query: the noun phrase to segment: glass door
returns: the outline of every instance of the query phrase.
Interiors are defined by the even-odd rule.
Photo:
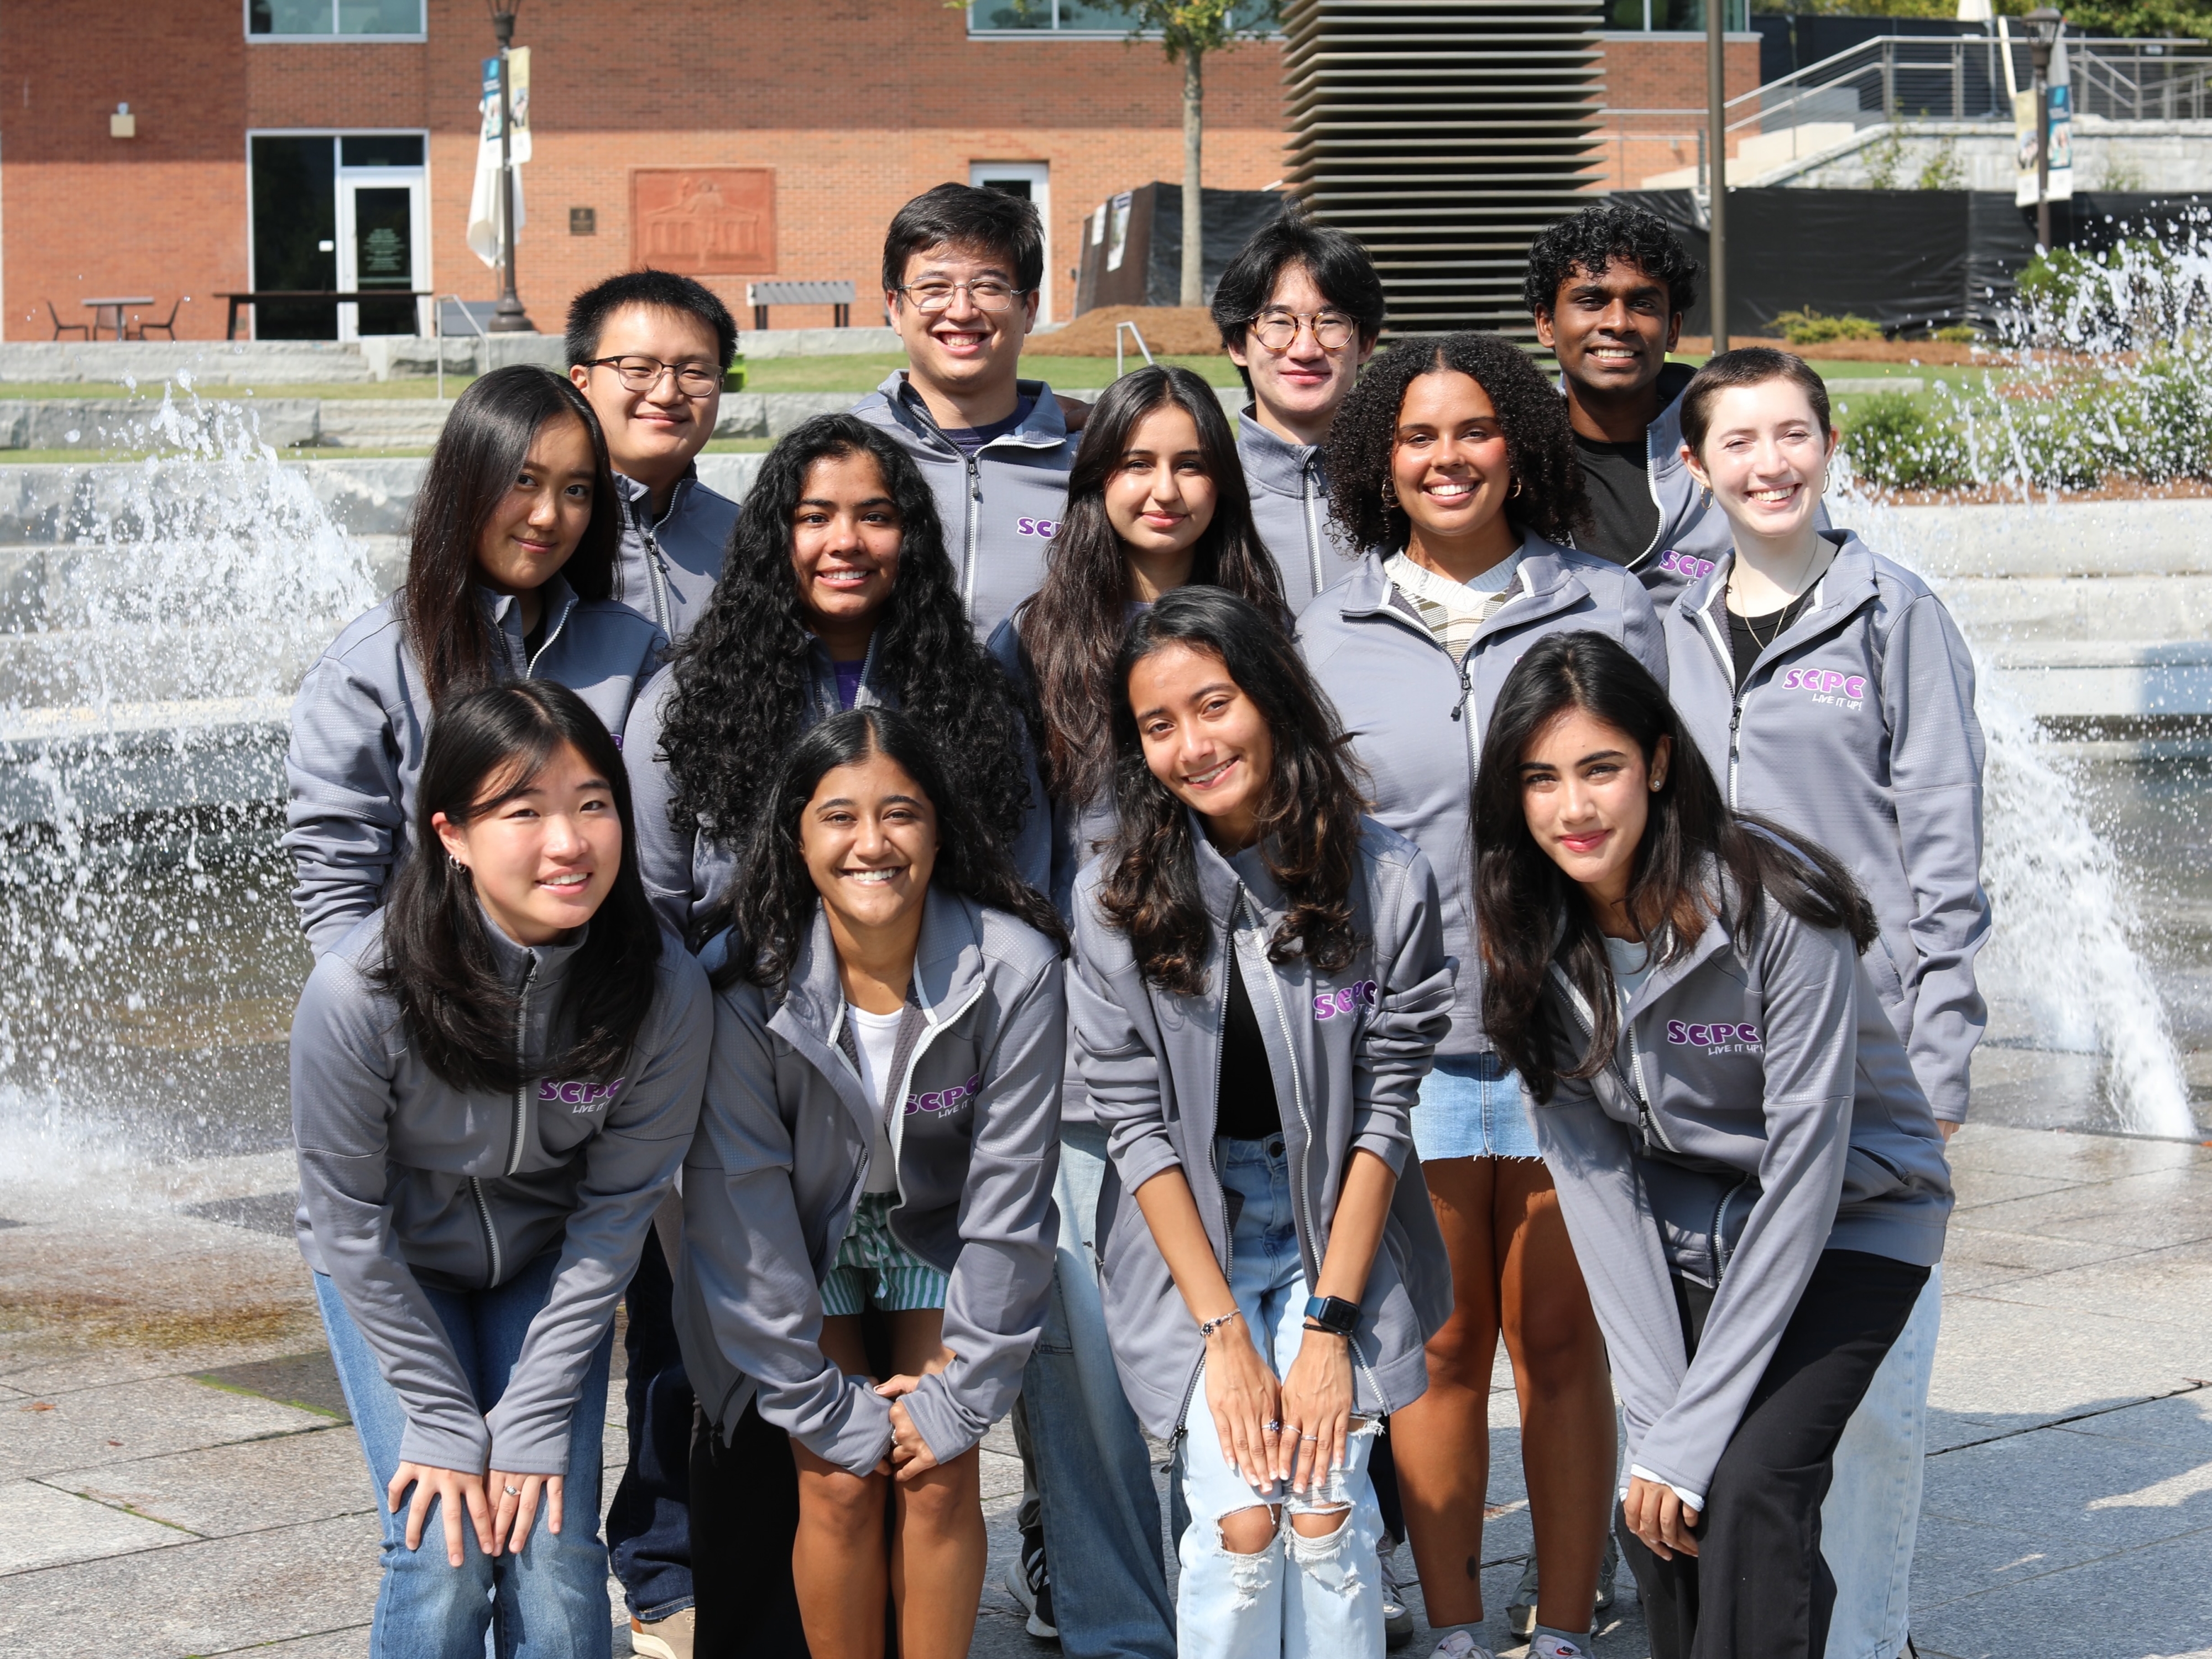
[[[340,167],[337,173],[337,288],[345,292],[422,289],[428,287],[428,231],[423,173],[420,168]],[[398,298],[338,304],[338,337],[344,340],[374,335],[428,335],[428,301]]]

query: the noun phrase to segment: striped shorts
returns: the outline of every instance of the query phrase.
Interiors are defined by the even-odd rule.
[[[909,1252],[896,1240],[888,1224],[888,1214],[896,1201],[896,1194],[864,1194],[821,1291],[824,1316],[859,1315],[870,1302],[882,1311],[902,1311],[944,1308],[948,1277]]]

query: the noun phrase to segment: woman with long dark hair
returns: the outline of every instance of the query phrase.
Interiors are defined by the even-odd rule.
[[[817,720],[855,706],[902,708],[933,733],[958,794],[1037,885],[1047,880],[1048,833],[1019,696],[969,630],[932,492],[914,460],[887,433],[847,414],[814,416],[779,441],[763,461],[708,608],[662,676],[641,696],[623,742],[645,833],[641,856],[647,890],[667,925],[687,936],[727,881],[762,794],[793,742]]]
[[[1845,854],[1872,902],[1881,932],[1865,957],[1875,989],[1902,1038],[1947,1139],[1966,1115],[1972,1057],[1987,1020],[1973,966],[1992,923],[1981,880],[1984,738],[1975,714],[1972,657],[1942,601],[1920,577],[1820,518],[1820,501],[1836,443],[1824,383],[1802,358],[1756,347],[1718,355],[1698,372],[1679,402],[1682,459],[1729,531],[1717,565],[1685,590],[1666,617],[1671,685],[1686,728],[1738,809],[1759,811]],[[1857,1412],[1838,1451],[1824,1522],[1838,1583],[1836,1650],[1854,1659],[1892,1659],[1905,1649],[1927,1424],[1926,1402],[1942,1316],[1940,1267]]]
[[[799,736],[768,782],[738,880],[714,910],[714,1051],[703,1115],[684,1175],[686,1251],[677,1303],[687,1367],[703,1408],[690,1480],[700,1652],[766,1651],[762,1628],[789,1613],[732,1588],[720,1526],[756,1536],[762,1511],[797,1515],[790,1562],[805,1649],[860,1659],[884,1652],[888,1597],[907,1659],[963,1659],[971,1641],[986,1562],[978,1443],[1010,1407],[1043,1316],[1051,1276],[1054,1115],[1066,1025],[1058,920],[961,797],[918,719],[878,706],[838,713]],[[860,1316],[872,1305],[888,1327],[888,1370],[870,1364]],[[767,1449],[788,1436],[780,1469]]]
[[[1090,413],[1071,477],[1067,507],[1051,544],[1043,586],[994,633],[990,649],[1038,702],[1053,835],[1050,895],[1066,917],[1078,871],[1114,833],[1114,668],[1128,618],[1166,593],[1193,584],[1219,587],[1285,621],[1279,571],[1256,532],[1235,440],[1212,388],[1183,368],[1146,366],[1117,380]],[[1033,1613],[1049,1574],[1052,1620],[1070,1650],[1163,1656],[1173,1653],[1172,1618],[1148,1448],[1115,1379],[1096,1276],[1098,1199],[1106,1167],[1104,1139],[1072,1066],[1062,1095],[1059,1200],[1062,1226],[1050,1338],[1039,1347],[1021,1405],[1036,1495],[1033,1516],[1025,1499],[1021,1571],[1008,1581]]]
[[[1736,817],[1656,678],[1610,638],[1579,631],[1540,641],[1508,677],[1486,738],[1475,805],[1485,1024],[1534,1097],[1538,1134],[1606,1336],[1627,1430],[1627,1471],[1616,1528],[1637,1577],[1656,1659],[1821,1659],[1836,1585],[1821,1558],[1821,1508],[1838,1438],[1941,1255],[1953,1196],[1936,1121],[1863,958],[1878,933],[1873,908],[1836,857],[1765,821]]]
[[[490,1628],[501,1654],[603,1656],[611,1650],[606,1551],[598,1538],[601,1450],[614,1309],[694,1127],[709,1052],[705,975],[656,922],[637,879],[625,776],[600,714],[565,686],[532,679],[455,694],[443,701],[416,784],[416,843],[381,911],[318,960],[291,1029],[292,1108],[302,1194],[297,1224],[344,1394],[383,1506],[383,1577],[370,1641],[379,1659],[480,1659]]]
[[[1534,643],[1563,629],[1595,629],[1622,641],[1663,679],[1666,664],[1658,621],[1640,584],[1618,565],[1563,544],[1586,510],[1574,439],[1561,398],[1517,345],[1492,334],[1400,340],[1372,363],[1340,409],[1329,443],[1332,511],[1367,553],[1300,616],[1300,642],[1373,781],[1374,815],[1424,848],[1442,889],[1446,948],[1461,964],[1451,1025],[1413,1113],[1413,1132],[1450,1259],[1455,1313],[1429,1348],[1430,1390],[1392,1429],[1427,1454],[1399,1465],[1401,1495],[1439,1659],[1483,1659],[1481,1583],[1464,1565],[1482,1556],[1492,1358],[1503,1335],[1522,1407],[1522,1450],[1536,1547],[1507,1613],[1538,1659],[1565,1659],[1586,1647],[1593,1608],[1610,1605],[1612,1574],[1601,1565],[1613,1465],[1613,1404],[1602,1345],[1516,1079],[1482,1026],[1468,810],[1483,734],[1508,671]]]
[[[666,640],[651,622],[609,598],[620,535],[617,501],[603,436],[590,405],[569,382],[541,368],[520,364],[483,375],[457,398],[434,448],[412,513],[405,586],[347,627],[304,678],[294,707],[286,769],[290,793],[284,841],[298,871],[294,898],[315,954],[329,951],[381,903],[387,884],[410,853],[416,786],[434,719],[450,699],[487,684],[514,679],[551,680],[575,690],[610,732],[622,732],[638,689],[652,674]]]
[[[1078,881],[1073,1013],[1078,1060],[1118,1175],[1100,1272],[1115,1354],[1128,1397],[1152,1434],[1177,1440],[1180,1482],[1193,1520],[1181,1541],[1177,1651],[1191,1659],[1379,1653],[1384,1644],[1377,1510],[1366,1468],[1380,1416],[1401,1410],[1427,1386],[1423,1346],[1449,1310],[1442,1243],[1412,1152],[1407,1115],[1449,1018],[1453,971],[1443,948],[1436,882],[1417,847],[1364,817],[1344,738],[1287,635],[1257,608],[1217,589],[1192,586],[1168,595],[1131,624],[1115,665],[1115,838]]]

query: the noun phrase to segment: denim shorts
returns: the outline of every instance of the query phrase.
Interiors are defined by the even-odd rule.
[[[896,1201],[896,1194],[864,1194],[821,1291],[825,1316],[859,1315],[870,1303],[884,1312],[944,1308],[948,1278],[898,1243],[888,1224],[888,1214]]]
[[[1529,1105],[1518,1078],[1494,1052],[1437,1058],[1422,1085],[1411,1118],[1417,1153],[1425,1161],[1463,1158],[1536,1158],[1540,1157]]]

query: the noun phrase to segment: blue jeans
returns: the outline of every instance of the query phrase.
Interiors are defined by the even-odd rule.
[[[1931,1272],[1899,1336],[1891,1347],[1847,1425],[1834,1456],[1832,1483],[1822,1507],[1822,1551],[1837,1585],[1826,1651],[1826,1659],[1896,1659],[1909,1635],[1911,1572],[1920,1510],[1927,1431],[1927,1399],[1940,1328],[1942,1272],[1939,1263]]]
[[[1223,1448],[1206,1397],[1202,1367],[1186,1412],[1182,1462],[1185,1497],[1193,1521],[1181,1540],[1177,1614],[1178,1651],[1187,1659],[1312,1659],[1382,1653],[1384,1644],[1378,1543],[1383,1528],[1366,1467],[1376,1432],[1374,1421],[1354,1417],[1342,1467],[1300,1495],[1279,1483],[1263,1489],[1249,1486]],[[1218,1139],[1216,1144],[1223,1187],[1237,1201],[1231,1252],[1230,1288],[1260,1353],[1279,1378],[1298,1352],[1309,1290],[1292,1211],[1290,1170],[1282,1139],[1262,1141]],[[1264,1550],[1248,1555],[1226,1549],[1218,1524],[1224,1516],[1261,1504],[1279,1505],[1288,1514],[1339,1514],[1342,1524],[1322,1536],[1301,1535],[1285,1521]]]
[[[1418,1155],[1424,1162],[1462,1158],[1537,1158],[1541,1157],[1530,1108],[1519,1079],[1494,1052],[1438,1057],[1422,1083],[1410,1120]]]
[[[1063,1124],[1056,1198],[1061,1218],[1054,1285],[1042,1334],[1024,1374],[1022,1398],[1037,1476],[1055,1622],[1066,1659],[1176,1659],[1173,1619],[1160,1543],[1160,1520],[1146,1441],[1121,1389],[1109,1345],[1097,1275],[1096,1212],[1106,1164],[1104,1129],[1097,1125]]]
[[[591,1359],[572,1416],[561,1534],[552,1534],[543,1503],[522,1553],[487,1559],[465,1519],[463,1566],[449,1565],[438,1506],[433,1504],[418,1550],[405,1545],[408,1503],[397,1514],[387,1511],[386,1489],[398,1468],[406,1413],[328,1276],[313,1278],[336,1369],[366,1456],[382,1530],[382,1578],[372,1621],[370,1659],[608,1659],[611,1640],[606,1552],[599,1537],[602,1439],[612,1342],[611,1327]],[[479,1402],[487,1410],[502,1394],[532,1320],[546,1303],[557,1255],[550,1252],[496,1289],[471,1293],[424,1288]]]
[[[637,1269],[625,1295],[626,1403],[629,1460],[606,1515],[606,1534],[613,1572],[623,1585],[629,1612],[646,1622],[660,1620],[694,1605],[688,1496],[694,1399],[678,1346],[672,1316],[672,1283],[658,1231],[648,1231]]]

